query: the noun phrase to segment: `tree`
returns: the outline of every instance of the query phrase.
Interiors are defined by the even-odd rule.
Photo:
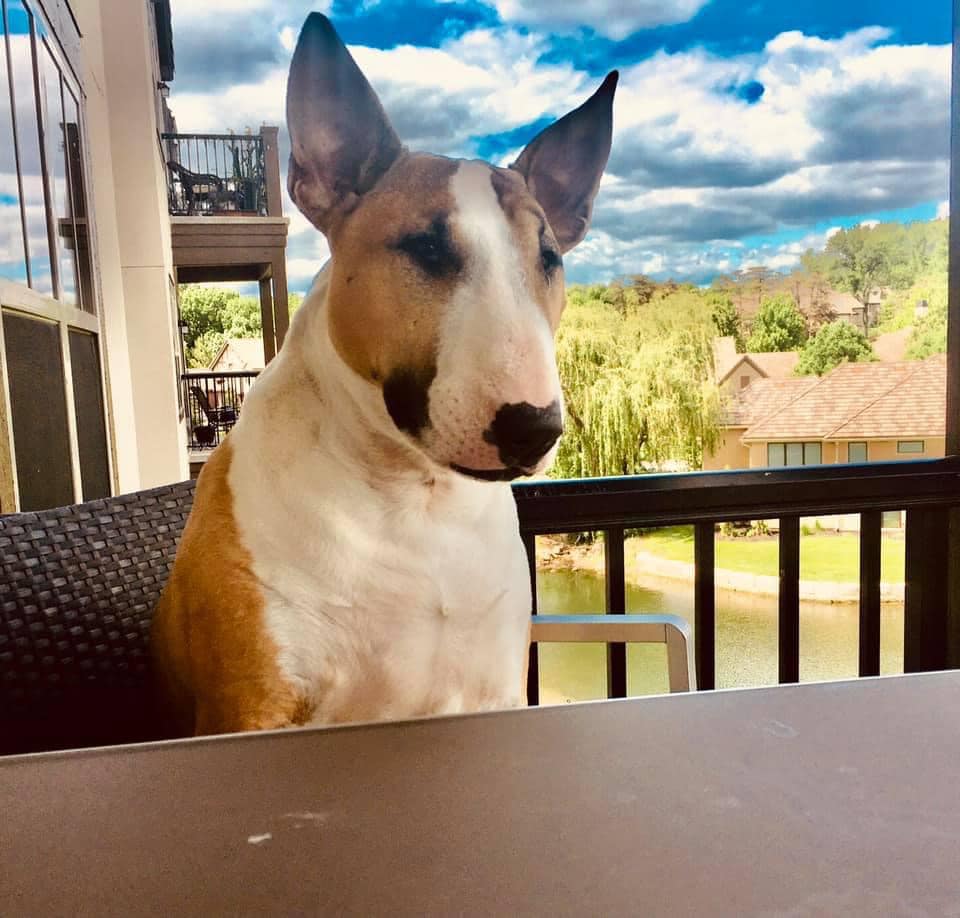
[[[222,288],[197,285],[184,285],[179,289],[180,315],[187,325],[185,337],[187,367],[208,367],[227,338],[262,338],[262,321],[258,297],[242,296],[235,291]]]
[[[875,356],[869,342],[863,333],[848,322],[841,320],[837,320],[822,326],[813,337],[809,339],[802,349],[796,371],[796,375],[813,375],[822,376],[843,362],[854,362],[874,360]]]
[[[946,352],[947,316],[947,283],[946,274],[924,279],[911,288],[909,303],[915,316],[916,303],[920,301],[926,302],[927,310],[925,315],[916,320],[915,326],[908,343],[906,354],[908,359],[923,359],[932,355]]]
[[[781,293],[764,300],[753,322],[750,335],[747,341],[747,350],[753,352],[791,351],[800,348],[808,338],[805,320],[792,297],[788,294]]]
[[[723,337],[734,337],[738,352],[742,352],[744,348],[743,334],[740,317],[733,303],[728,295],[711,291],[705,296],[712,309],[711,317],[718,336]]]
[[[829,275],[831,282],[841,290],[851,293],[865,307],[874,287],[888,283],[890,279],[892,245],[888,234],[876,232],[875,227],[859,226],[848,230],[841,229],[830,237],[825,248],[825,254],[830,260]]]
[[[586,296],[582,287],[571,294],[558,335],[557,354],[568,420],[552,473],[555,477],[585,477],[639,473],[671,459],[698,468],[705,448],[714,448],[719,438],[720,395],[712,379],[712,345],[714,330],[709,307],[700,291],[680,290],[668,295],[657,294],[647,305],[627,308],[625,314],[610,308],[601,296]]]

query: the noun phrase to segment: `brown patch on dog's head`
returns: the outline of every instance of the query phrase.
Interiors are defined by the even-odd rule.
[[[333,258],[326,298],[329,335],[341,360],[380,398],[384,422],[403,432],[435,462],[487,479],[499,480],[541,470],[560,431],[562,404],[552,342],[564,305],[562,255],[583,238],[610,147],[615,72],[587,102],[535,137],[510,169],[405,151],[374,93],[326,18],[312,13],[302,31],[291,68],[287,107],[292,149],[289,177],[291,195],[307,217],[327,235]]]

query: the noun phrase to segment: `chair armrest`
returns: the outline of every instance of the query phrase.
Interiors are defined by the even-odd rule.
[[[696,690],[695,665],[692,654],[691,630],[687,621],[680,616],[644,614],[588,614],[584,615],[536,615],[532,617],[531,642],[663,643],[667,649],[670,692]]]

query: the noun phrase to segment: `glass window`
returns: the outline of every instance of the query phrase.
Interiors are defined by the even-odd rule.
[[[822,452],[821,443],[817,442],[808,442],[803,445],[803,465],[817,465],[822,464]]]
[[[777,466],[781,467],[786,464],[784,444],[780,443],[768,443],[767,448],[767,462],[768,466]]]
[[[7,0],[7,15],[10,62],[13,80],[13,105],[16,119],[22,198],[26,219],[27,247],[30,264],[31,286],[42,294],[53,295],[54,287],[47,223],[38,116],[38,107],[35,87],[32,48],[32,16],[25,8],[21,0]]]
[[[84,156],[81,141],[81,130],[80,111],[76,96],[64,78],[63,91],[68,169],[71,207],[74,218],[75,246],[74,252],[77,264],[80,298],[80,302],[85,311],[96,312],[92,263],[92,254],[89,240]]]
[[[54,237],[59,269],[58,274],[60,286],[59,298],[70,304],[78,304],[74,228],[67,178],[66,142],[60,71],[44,42],[38,42],[38,52],[41,82],[44,96],[44,136],[47,167],[53,213]],[[42,27],[37,23],[38,35],[43,33]]]
[[[897,452],[901,454],[915,454],[924,452],[924,441],[920,440],[906,440],[897,442]]]
[[[868,461],[868,446],[866,442],[849,442],[847,446],[847,453],[848,451],[847,461],[851,463],[863,463]]]
[[[24,230],[20,205],[20,194],[8,69],[7,64],[7,43],[5,18],[0,14],[0,138],[5,138],[0,144],[0,276],[26,285],[29,281],[24,242]]]
[[[786,466],[800,466],[804,464],[804,451],[802,443],[786,443]]]

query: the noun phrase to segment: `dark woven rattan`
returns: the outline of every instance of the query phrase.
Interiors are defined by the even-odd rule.
[[[147,739],[158,735],[151,702],[148,643],[151,615],[168,576],[193,497],[194,482],[189,482],[48,511],[0,516],[0,751],[5,753]]]

